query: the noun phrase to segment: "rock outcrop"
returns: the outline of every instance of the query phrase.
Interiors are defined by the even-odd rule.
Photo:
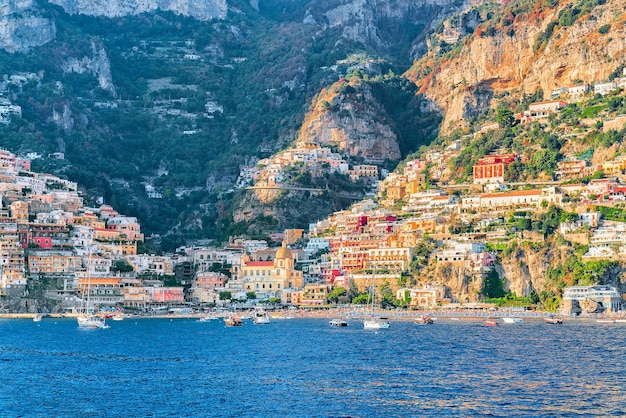
[[[297,144],[303,146],[307,143],[315,143],[327,146],[336,147],[345,154],[363,158],[368,161],[398,160],[401,155],[396,135],[385,118],[385,111],[373,98],[370,86],[356,77],[349,80],[341,80],[328,90],[321,93],[313,105],[313,109],[307,116],[298,134]]]
[[[67,73],[89,73],[98,79],[98,83],[99,87],[108,92],[113,98],[117,97],[116,90],[112,80],[110,64],[108,57],[103,45],[92,42],[91,45],[92,57],[73,58],[69,58],[61,64],[62,70]]]
[[[464,1],[448,0],[430,0],[418,2],[408,0],[386,1],[358,0],[351,0],[329,10],[324,13],[324,19],[317,20],[328,22],[329,28],[340,28],[344,38],[383,49],[388,48],[390,43],[382,34],[381,24],[389,25],[392,21],[396,23],[401,21],[412,22],[413,24],[422,23],[427,27],[437,23],[440,19],[440,14],[449,14],[451,9],[462,5]],[[310,15],[306,16],[311,19]]]
[[[473,34],[459,41],[464,44],[459,53],[451,58],[425,59],[420,62],[406,74],[418,83],[428,97],[436,101],[446,115],[442,125],[443,131],[463,125],[465,119],[493,105],[491,97],[507,92],[518,97],[541,90],[547,99],[553,89],[560,87],[569,87],[579,84],[603,81],[617,68],[625,62],[626,37],[623,24],[625,1],[621,0],[607,3],[578,18],[569,26],[558,26],[559,12],[570,5],[564,2],[552,9],[545,9],[538,15],[533,13],[515,18],[507,28],[501,27],[489,33],[484,32],[485,26],[497,24],[495,20],[478,25]],[[490,92],[488,100],[484,100],[484,92]],[[425,66],[430,67],[432,71],[421,71]]]
[[[56,36],[56,27],[53,21],[38,14],[37,10],[33,9],[33,0],[13,0],[0,3],[0,48],[12,53],[17,52],[26,52],[32,48],[46,44]]]
[[[227,16],[228,8],[226,0],[114,0],[98,1],[88,0],[50,0],[51,3],[61,6],[68,14],[81,14],[93,16],[112,17],[118,17],[126,15],[135,15],[147,12],[153,12],[158,10],[169,11],[182,15],[192,17],[203,21],[215,19],[223,19]]]
[[[524,297],[534,291],[538,293],[545,291],[554,290],[554,285],[547,280],[549,269],[555,266],[565,264],[568,257],[573,256],[573,248],[568,246],[556,246],[552,241],[536,247],[520,240],[511,252],[506,254],[501,254],[495,269],[503,283],[503,290]],[[477,271],[469,266],[464,260],[455,262],[433,262],[420,275],[424,282],[434,282],[444,284],[449,290],[449,296],[456,302],[476,302],[482,299],[482,294],[486,272]]]

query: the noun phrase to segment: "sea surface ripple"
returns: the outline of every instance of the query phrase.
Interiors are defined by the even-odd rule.
[[[0,416],[5,417],[263,417],[290,416],[299,417],[545,416],[624,416],[626,412],[624,393],[626,365],[626,324],[602,324],[574,319],[560,326],[527,320],[521,324],[484,327],[481,322],[439,320],[433,325],[419,325],[409,322],[393,322],[390,330],[364,331],[361,321],[351,320],[348,328],[331,328],[325,319],[274,320],[270,325],[254,325],[247,321],[243,327],[226,328],[222,321],[200,322],[194,319],[129,319],[111,323],[109,330],[79,330],[74,319],[45,319],[37,323],[26,320],[0,320]]]

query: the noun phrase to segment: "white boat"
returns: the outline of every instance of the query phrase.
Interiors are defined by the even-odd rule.
[[[80,314],[77,318],[79,328],[88,329],[101,329],[108,328],[104,317],[99,316],[91,314]]]
[[[254,314],[253,319],[253,323],[256,324],[269,324],[270,322],[270,318],[266,311],[256,311]]]
[[[208,313],[208,314],[204,316],[199,319],[200,322],[206,322],[216,320],[218,320],[222,318],[223,317],[214,313]]]
[[[370,318],[364,320],[364,329],[386,329],[390,327],[390,322],[384,318]]]
[[[40,322],[42,320],[43,316],[43,314],[37,314],[32,318],[34,322]]]
[[[342,319],[331,319],[333,320],[329,321],[329,324],[334,327],[346,327],[348,326],[348,322]]]
[[[83,289],[83,297],[86,290],[87,298],[86,305],[81,313],[77,317],[78,327],[84,329],[102,329],[109,328],[106,324],[105,318],[94,314],[91,310],[90,301],[90,279],[91,257],[91,249],[89,253],[87,269],[87,284],[86,289],[87,290]]]
[[[521,323],[524,321],[520,318],[516,317],[504,317],[501,319],[503,323],[509,324],[514,324]]]
[[[365,318],[363,322],[364,329],[386,329],[390,327],[390,323],[387,318],[377,317],[374,316],[375,287],[374,279],[372,277],[372,284],[369,290],[369,294],[371,299],[371,311],[369,317]]]
[[[125,316],[124,313],[116,313],[110,318],[114,321],[120,321],[124,320]]]

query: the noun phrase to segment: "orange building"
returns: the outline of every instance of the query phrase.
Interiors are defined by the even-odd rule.
[[[399,186],[388,186],[387,189],[387,198],[394,201],[402,200],[404,197],[406,193],[406,185],[401,185],[403,186],[397,185]]]

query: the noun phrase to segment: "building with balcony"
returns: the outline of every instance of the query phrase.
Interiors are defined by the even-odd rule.
[[[504,181],[505,169],[512,162],[517,161],[518,157],[516,154],[507,154],[503,155],[496,155],[484,157],[479,159],[478,163],[473,166],[473,175],[475,184],[495,183],[500,183]]]

